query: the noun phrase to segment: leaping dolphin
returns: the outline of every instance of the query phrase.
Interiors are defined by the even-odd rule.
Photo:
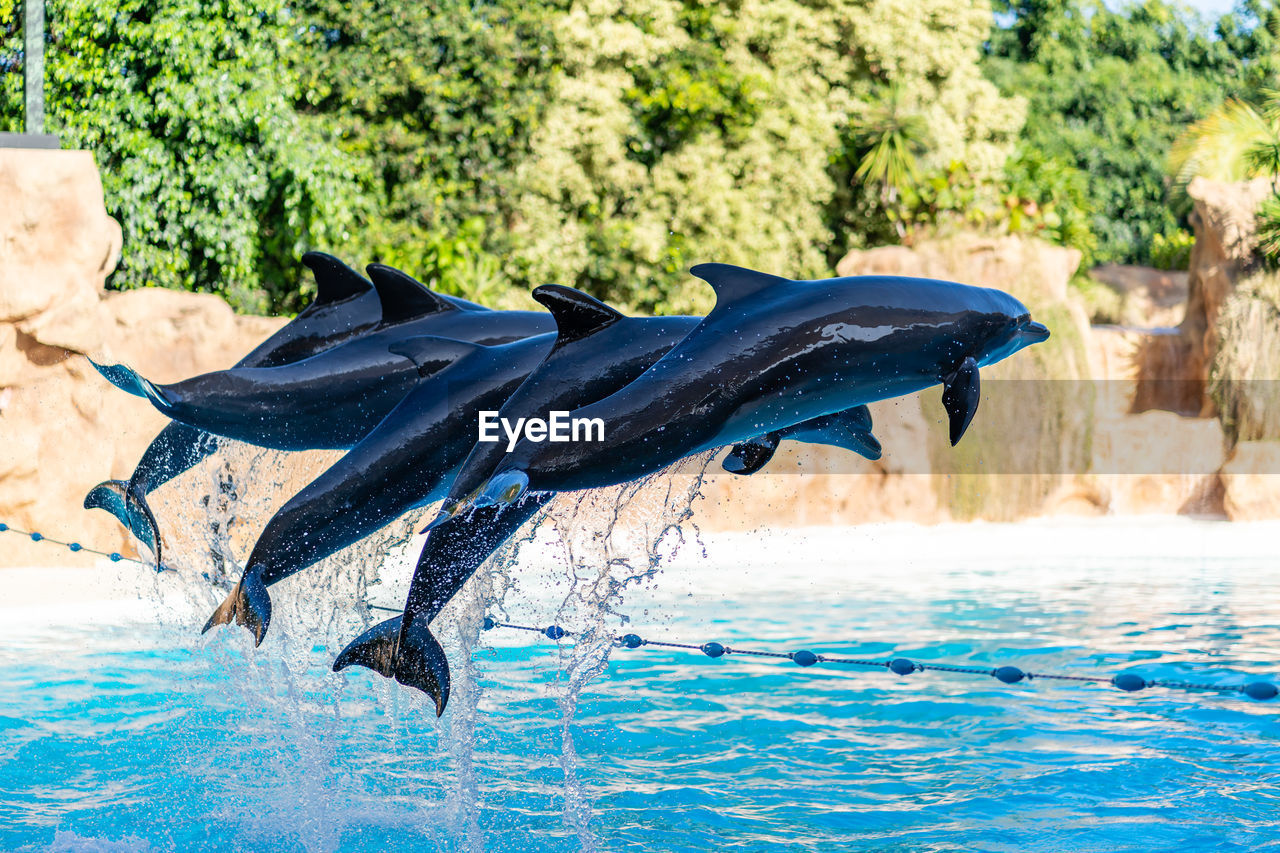
[[[455,477],[421,552],[403,614],[371,628],[346,647],[333,663],[336,672],[356,663],[429,695],[441,715],[448,700],[450,680],[447,658],[428,626],[446,603],[453,598],[482,562],[552,498],[548,491],[527,495],[514,503],[476,507],[461,516],[452,513],[472,496],[503,459],[507,450],[502,443],[477,442]],[[531,418],[548,420],[551,412],[577,409],[624,388],[701,322],[691,317],[658,320],[627,317],[582,293],[567,288],[543,287],[534,292],[556,319],[558,334],[554,348],[498,411],[498,418],[512,423]],[[855,411],[836,415],[759,439],[769,445],[769,456],[782,438],[846,446],[874,459],[880,455],[879,444],[871,434],[871,417],[864,406]],[[749,465],[736,466],[745,474],[760,469],[769,459],[755,452]],[[744,445],[732,449],[726,463],[750,452]]]
[[[88,495],[85,506],[109,509],[160,557],[161,537],[144,495],[217,450],[217,436],[202,427],[259,445],[287,449],[348,447],[377,423],[424,370],[424,366],[389,351],[401,339],[429,334],[495,345],[551,330],[553,323],[543,312],[493,311],[468,301],[435,293],[401,271],[377,263],[368,266],[372,284],[330,256],[311,253],[305,259],[316,272],[320,295],[316,302],[232,369],[174,384],[173,397],[122,366],[98,367],[104,376],[131,393],[144,395],[175,415],[180,408],[190,422],[170,424],[148,450],[128,484],[108,480]],[[335,294],[355,290],[363,283],[361,310],[319,310],[316,305],[337,305]],[[304,408],[325,410],[319,419],[292,418],[285,398]],[[441,354],[453,348],[450,343],[440,340]],[[376,309],[376,319],[369,323],[369,305]],[[321,394],[336,404],[326,410]],[[338,397],[349,411],[337,412]],[[326,321],[333,327],[327,336],[322,332]]]
[[[609,397],[573,412],[572,417],[602,419],[607,439],[601,443],[538,444],[524,440],[505,458],[477,500],[509,502],[529,491],[562,491],[607,486],[642,477],[697,452],[750,439],[877,400],[909,394],[942,382],[951,443],[959,442],[979,403],[979,370],[1049,336],[1018,300],[1001,291],[935,280],[879,276],[797,281],[723,264],[701,264],[691,270],[716,290],[716,307],[694,331],[637,380]]]
[[[287,502],[267,525],[250,555],[242,580],[204,628],[234,620],[251,628],[260,643],[270,621],[270,603],[266,587],[365,537],[406,512],[443,497],[451,478],[477,443],[478,414],[484,410],[499,411],[541,362],[594,324],[626,321],[596,344],[595,359],[578,358],[579,370],[574,375],[553,374],[553,387],[573,400],[598,398],[638,376],[700,322],[694,317],[627,318],[578,290],[546,284],[534,290],[534,298],[548,308],[560,330],[557,335],[540,336],[500,347],[477,347],[433,379],[418,385],[383,422],[338,462]]]
[[[382,320],[382,302],[372,283],[329,254],[308,251],[301,259],[315,277],[317,292],[311,304],[237,363],[236,367],[270,367],[307,357],[375,329]],[[99,508],[110,512],[152,551],[159,565],[161,557],[161,540],[145,495],[184,472],[215,451],[218,443],[212,435],[179,423],[169,423],[150,444],[129,481],[107,480],[90,491],[83,502],[86,509]]]
[[[426,289],[400,272],[371,264],[370,275],[381,285],[393,284],[420,299],[430,299],[430,312],[403,319],[387,313],[377,330],[305,359],[270,368],[229,368],[167,385],[155,385],[123,365],[95,365],[101,374],[119,388],[149,400],[159,411],[178,421],[214,434],[263,447],[292,450],[351,447],[378,424],[421,378],[432,376],[474,348],[470,342],[500,343],[538,333],[552,327],[552,318],[540,312],[499,312],[463,309]],[[430,331],[447,331],[448,338]]]

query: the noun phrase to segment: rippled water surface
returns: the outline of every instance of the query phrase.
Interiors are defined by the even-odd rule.
[[[1006,686],[984,677],[920,673],[910,676],[659,649],[613,650],[603,671],[577,690],[574,646],[507,630],[484,633],[471,651],[477,683],[469,687],[461,631],[441,634],[454,666],[456,695],[438,723],[422,698],[359,669],[331,675],[327,662],[360,626],[354,615],[318,637],[282,623],[256,652],[241,630],[198,635],[205,614],[165,587],[182,579],[139,582],[119,603],[60,602],[60,584],[75,585],[73,574],[18,570],[10,578],[50,583],[46,604],[0,609],[0,848],[76,850],[531,850],[692,850],[1245,850],[1275,844],[1280,802],[1280,705],[1226,696],[1034,683]],[[1120,672],[1228,683],[1280,675],[1280,527],[1191,523],[1094,522],[934,528],[880,527],[717,537],[684,551],[652,581],[629,591],[612,624],[654,639],[888,657],[1087,674]],[[503,602],[505,617],[543,626],[556,619],[570,578],[551,560],[527,553]],[[274,588],[277,599],[307,602],[308,586],[302,577]],[[394,604],[405,578],[389,577],[375,597]],[[352,609],[338,598],[314,606]]]

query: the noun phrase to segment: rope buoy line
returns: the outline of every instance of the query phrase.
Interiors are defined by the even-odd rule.
[[[614,646],[634,650],[646,646],[700,651],[710,658],[737,655],[789,659],[799,666],[808,667],[821,663],[880,668],[904,677],[915,672],[931,671],[992,677],[1005,684],[1014,684],[1021,681],[1046,680],[1107,684],[1126,692],[1134,692],[1153,687],[1158,688],[1204,692],[1239,693],[1252,699],[1264,701],[1280,696],[1280,688],[1268,681],[1255,681],[1237,685],[1217,685],[1161,679],[1146,679],[1134,673],[1123,673],[1113,676],[1080,676],[1031,672],[1009,665],[992,668],[923,663],[900,657],[887,660],[860,659],[830,656],[806,650],[779,652],[733,648],[717,642],[691,644],[642,639],[638,634],[630,633],[613,638]],[[149,562],[84,546],[77,542],[63,542],[33,531],[25,531],[0,522],[0,533],[8,532],[24,536],[35,542],[45,542],[66,547],[72,552],[85,552],[107,557],[113,562],[126,562],[152,568]],[[575,634],[556,625],[543,628],[500,622],[486,615],[483,625],[484,630],[502,628],[536,633],[557,641]],[[370,609],[401,613],[399,609],[369,604]],[[163,567],[154,570],[166,571]]]
[[[1009,685],[1025,680],[1049,680],[1106,684],[1127,692],[1134,692],[1149,688],[1160,688],[1204,692],[1239,693],[1252,699],[1265,701],[1276,697],[1280,691],[1273,683],[1261,680],[1238,685],[1219,685],[1160,679],[1147,679],[1133,673],[1123,673],[1113,676],[1079,676],[1025,671],[1015,666],[977,667],[923,663],[902,657],[884,660],[848,658],[815,653],[808,650],[789,652],[764,651],[733,648],[717,642],[708,642],[701,645],[642,639],[638,634],[630,633],[613,638],[615,647],[634,649],[648,646],[699,651],[712,658],[735,655],[788,659],[802,667],[826,664],[881,668],[901,676],[927,671],[987,676]],[[572,632],[555,625],[544,628],[501,622],[486,616],[483,625],[484,630],[503,628],[536,633],[553,640],[574,636]],[[377,609],[399,612],[398,610],[370,605]]]
[[[89,547],[76,542],[65,542],[45,536],[38,532],[22,530],[0,522],[0,532],[9,532],[24,536],[35,542],[44,542],[65,547],[73,553],[82,552],[91,553],[109,558],[113,562],[125,562],[132,563],[150,568],[154,568],[150,562],[124,556],[117,552],[106,552]],[[158,572],[166,571],[162,566],[154,569]]]

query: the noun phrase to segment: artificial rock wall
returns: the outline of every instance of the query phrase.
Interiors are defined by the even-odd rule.
[[[1054,339],[984,373],[984,404],[959,449],[948,448],[939,389],[872,406],[885,457],[872,463],[841,450],[785,445],[769,467],[748,479],[722,473],[713,462],[694,520],[708,529],[748,529],[763,525],[819,525],[888,521],[937,522],[978,518],[1001,520],[1067,512],[1092,514],[1179,513],[1225,518],[1280,518],[1280,453],[1274,443],[1258,442],[1231,448],[1200,398],[1161,405],[1142,399],[1144,381],[1163,371],[1201,379],[1212,350],[1212,318],[1242,269],[1241,246],[1248,244],[1253,187],[1192,186],[1197,202],[1197,241],[1184,320],[1176,336],[1162,335],[1183,354],[1162,362],[1151,355],[1151,334],[1091,328],[1068,283],[1080,260],[1076,253],[1032,240],[967,236],[850,253],[839,265],[839,273],[924,275],[1001,288],[1023,299],[1054,331]],[[121,251],[120,227],[105,212],[99,175],[89,152],[0,149],[0,345],[0,522],[131,554],[134,546],[113,518],[81,507],[84,494],[100,480],[126,477],[164,421],[146,402],[119,392],[99,377],[83,356],[128,363],[159,383],[229,366],[283,323],[278,319],[238,316],[218,297],[156,289],[111,293],[103,289]],[[65,564],[87,559],[8,535],[0,536],[0,565]],[[1009,444],[1035,444],[1013,460],[1021,473],[1004,476],[977,473]],[[1139,455],[1163,473],[1113,473]],[[1062,388],[1027,401],[1001,388]],[[180,502],[193,489],[181,478],[173,488]],[[989,380],[1046,380],[1039,386]],[[1078,396],[1095,379],[1095,394]]]
[[[101,181],[91,153],[84,151],[0,149],[0,324],[0,521],[56,538],[134,553],[132,544],[118,523],[102,512],[82,509],[83,495],[103,479],[128,477],[144,449],[166,421],[146,404],[109,386],[84,358],[85,354],[130,364],[161,383],[229,365],[282,324],[282,320],[236,316],[219,297],[154,289],[109,294],[103,286],[120,257],[121,228],[105,211]],[[0,538],[0,565],[66,564],[88,559],[8,534]]]

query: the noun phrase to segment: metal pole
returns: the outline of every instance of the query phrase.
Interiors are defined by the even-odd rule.
[[[44,111],[44,50],[45,16],[44,0],[24,0],[24,47],[25,133],[38,135],[43,133]]]

